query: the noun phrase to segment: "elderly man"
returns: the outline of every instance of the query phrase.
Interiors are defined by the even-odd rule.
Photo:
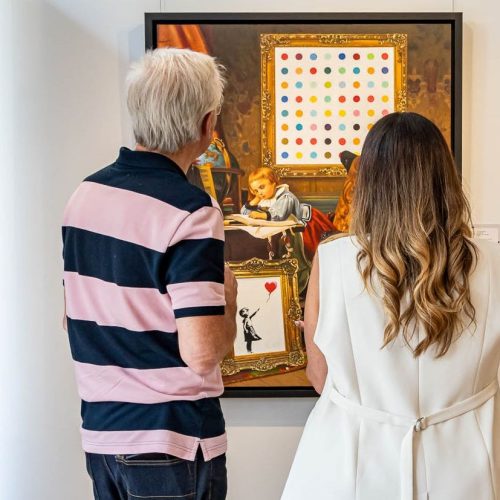
[[[79,393],[82,400],[82,439],[95,496],[99,500],[148,498],[225,499],[227,487],[225,460],[226,438],[223,417],[218,397],[224,391],[218,363],[232,347],[236,331],[236,280],[223,261],[223,218],[218,204],[208,195],[188,182],[185,175],[192,162],[208,148],[221,105],[224,82],[220,68],[211,56],[186,50],[160,49],[146,54],[129,72],[127,101],[137,145],[134,151],[122,147],[115,162],[85,179],[70,199],[63,218],[64,277],[67,325]]]

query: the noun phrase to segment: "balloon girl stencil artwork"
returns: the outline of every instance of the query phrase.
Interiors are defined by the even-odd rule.
[[[235,346],[235,355],[239,356],[281,351],[285,349],[283,330],[284,326],[281,314],[276,314],[277,310],[282,312],[280,280],[265,278],[253,278],[251,279],[239,280],[238,307],[238,331]]]

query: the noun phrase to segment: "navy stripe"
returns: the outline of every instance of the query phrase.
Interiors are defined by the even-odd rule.
[[[63,227],[64,249],[63,253],[64,263],[64,270],[70,272],[76,272],[82,275],[93,277],[122,286],[129,287],[154,288],[166,294],[166,286],[164,282],[164,276],[165,272],[162,268],[162,260],[165,254],[139,245],[96,233],[72,227]]]
[[[78,362],[103,366],[112,365],[124,368],[147,369],[178,367],[183,367],[187,366],[182,360],[180,356],[177,333],[156,331],[134,332],[121,327],[107,326],[101,326],[91,321],[75,320],[68,317],[68,329],[70,345],[73,359]]]
[[[224,315],[225,311],[225,306],[200,306],[198,307],[191,307],[176,309],[174,311],[175,319],[187,317],[201,316],[205,316]]]
[[[208,438],[218,436],[224,433],[224,421],[218,398],[208,398],[196,401],[173,401],[165,403],[151,404],[122,403],[118,402],[91,402],[82,401],[81,412],[83,421],[82,428],[93,431],[120,431],[153,430],[165,429],[187,435],[203,438]]]
[[[197,239],[183,240],[172,247],[168,248],[166,256],[166,264],[167,274],[166,279],[167,285],[177,283],[182,283],[196,281],[207,281],[219,283],[224,283],[224,242],[220,240],[211,238],[205,238],[203,239]]]
[[[87,181],[127,190],[152,197],[180,209],[192,213],[203,207],[213,207],[210,196],[199,188],[189,183],[187,179],[165,169],[141,167],[129,167],[116,164],[112,164],[86,178]]]

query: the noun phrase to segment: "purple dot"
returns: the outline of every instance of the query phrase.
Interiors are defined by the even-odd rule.
[[[325,130],[331,130],[332,127],[331,124],[325,124]]]

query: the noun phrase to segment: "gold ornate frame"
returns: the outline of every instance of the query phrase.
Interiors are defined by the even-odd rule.
[[[229,265],[237,279],[272,277],[280,279],[282,297],[284,330],[286,351],[240,356],[235,356],[234,350],[228,354],[221,364],[221,371],[223,376],[229,376],[237,374],[244,370],[260,372],[262,376],[265,372],[281,366],[300,368],[306,366],[306,355],[300,330],[293,322],[301,318],[301,309],[299,304],[298,283],[297,277],[298,263],[296,259],[286,259],[269,261],[256,258],[241,262],[230,262]]]
[[[395,34],[262,34],[260,38],[261,54],[261,99],[262,165],[275,169],[280,177],[345,177],[346,172],[342,164],[301,165],[277,165],[275,147],[276,134],[275,125],[276,121],[275,80],[275,47],[393,47],[395,51],[395,111],[405,111],[407,106],[407,90],[406,86],[407,64],[407,34],[403,33]]]

